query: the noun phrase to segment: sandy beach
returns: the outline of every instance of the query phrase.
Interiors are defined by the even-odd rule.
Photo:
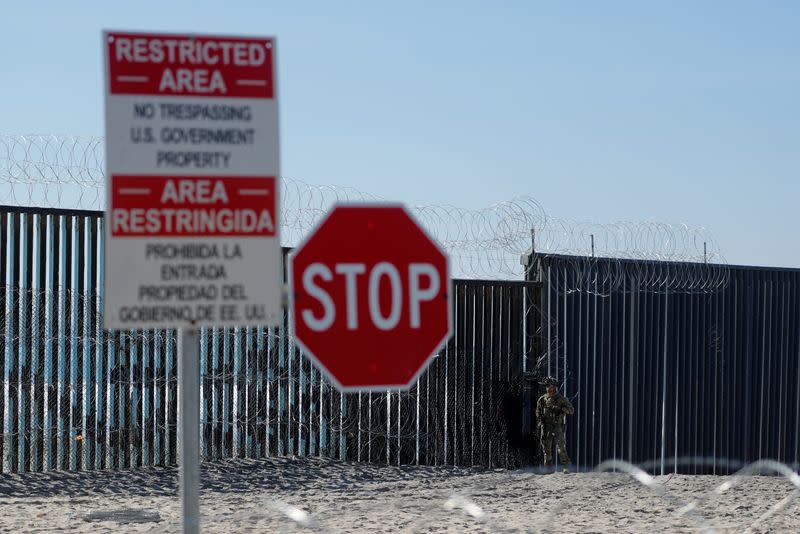
[[[754,532],[796,532],[800,527],[800,498],[791,483],[782,477],[762,476],[745,478],[719,495],[713,490],[733,477],[676,475],[653,478],[666,493],[662,496],[622,473],[537,474],[533,472],[436,467],[393,467],[313,459],[271,459],[204,463],[201,494],[202,531],[211,533],[316,531],[321,532],[694,532],[712,529],[718,532],[742,532],[755,524],[783,499],[782,509],[763,519]],[[177,471],[171,467],[125,471],[31,473],[0,476],[0,532],[180,532],[180,506],[176,497]],[[679,512],[695,512],[694,518]]]

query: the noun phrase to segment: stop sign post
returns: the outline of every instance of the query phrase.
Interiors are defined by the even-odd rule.
[[[305,353],[318,364],[341,391],[408,389],[449,338],[452,327],[448,257],[404,207],[398,204],[337,204],[290,257],[289,272],[292,335]]]

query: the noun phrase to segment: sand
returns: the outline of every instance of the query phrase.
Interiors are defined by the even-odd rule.
[[[202,531],[212,533],[259,532],[581,532],[700,532],[704,526],[717,532],[742,532],[756,523],[755,532],[800,532],[800,497],[795,487],[784,477],[770,476],[745,477],[721,494],[712,493],[724,482],[735,482],[732,477],[679,475],[654,477],[655,489],[648,488],[625,473],[538,474],[528,471],[488,470],[434,467],[392,467],[313,459],[281,459],[220,461],[203,465],[201,497]],[[176,497],[177,471],[166,467],[125,471],[0,475],[0,532],[180,532],[180,504]],[[769,509],[777,504],[781,509],[770,515]]]

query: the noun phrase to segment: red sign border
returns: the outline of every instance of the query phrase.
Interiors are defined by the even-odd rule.
[[[173,31],[128,30],[105,28],[101,32],[104,75],[104,90],[106,97],[113,96],[138,96],[146,98],[246,98],[258,99],[261,97],[233,97],[187,94],[161,94],[157,95],[145,94],[113,93],[111,89],[111,71],[110,58],[108,54],[108,36],[113,35],[121,35],[132,36],[136,35],[182,37],[186,38],[197,37],[216,39],[244,39],[259,40],[264,39],[271,42],[272,52],[272,96],[266,99],[277,103],[279,99],[277,80],[278,75],[277,52],[277,35],[266,36],[229,34],[221,33],[207,33],[192,31],[181,32]]]
[[[110,203],[107,212],[109,216],[109,235],[115,239],[133,239],[142,238],[155,239],[159,238],[178,239],[190,239],[195,238],[206,239],[277,238],[279,225],[279,178],[274,176],[210,175],[206,176],[198,175],[164,175],[112,174],[108,182],[111,188]],[[230,180],[234,181],[241,180],[272,180],[272,214],[275,229],[271,235],[252,233],[204,234],[193,233],[189,234],[124,234],[114,233],[113,216],[115,209],[134,209],[132,208],[120,208],[119,201],[115,201],[115,196],[121,188],[114,184],[115,179],[128,180],[135,182],[141,179],[184,180]],[[164,206],[152,204],[152,208],[161,208]]]
[[[454,289],[452,282],[449,256],[439,243],[407,208],[403,203],[395,202],[373,202],[369,203],[351,202],[336,202],[323,217],[306,236],[301,243],[290,252],[287,264],[287,278],[289,310],[288,317],[289,333],[295,344],[299,346],[305,355],[311,359],[337,389],[343,393],[366,392],[385,392],[389,390],[408,391],[428,368],[433,360],[447,343],[453,332],[452,294]],[[435,348],[416,372],[406,384],[346,386],[342,385],[315,354],[296,336],[294,317],[295,313],[293,274],[295,257],[301,251],[317,232],[329,219],[336,209],[341,207],[346,208],[364,208],[368,209],[383,208],[402,209],[407,216],[411,219],[435,247],[445,257],[445,271],[448,285],[446,290],[447,312],[447,331],[441,340],[436,344]]]

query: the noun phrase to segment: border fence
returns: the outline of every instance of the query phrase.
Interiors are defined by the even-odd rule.
[[[339,395],[295,347],[285,327],[205,329],[202,338],[202,452],[205,459],[275,455],[309,455],[387,463],[453,464],[512,467],[536,461],[535,377],[547,374],[560,378],[578,413],[568,419],[567,440],[574,461],[585,470],[610,457],[653,466],[656,472],[725,472],[724,465],[763,458],[798,462],[800,446],[800,270],[727,266],[712,236],[705,229],[658,222],[585,223],[551,218],[534,199],[522,197],[475,210],[443,205],[411,206],[413,213],[450,254],[454,274],[454,335],[411,391]],[[102,138],[0,135],[0,201],[15,207],[0,207],[0,330],[0,425],[0,471],[169,465],[176,462],[176,342],[172,330],[106,332],[101,328],[103,263],[102,210],[104,195]],[[380,201],[373,195],[348,188],[316,186],[282,176],[281,228],[285,246],[297,243],[335,201]],[[536,254],[522,254],[535,240]],[[519,255],[528,258],[524,276]]]
[[[502,399],[532,348],[526,317],[534,282],[459,280],[454,282],[454,336],[409,392],[339,394],[294,345],[285,322],[280,328],[237,328],[203,329],[201,339],[201,449],[203,460],[281,455],[318,456],[371,462],[508,466],[513,464],[502,416]],[[174,330],[103,331],[102,327],[103,291],[103,212],[4,207],[0,209],[0,279],[0,303],[4,311],[0,341],[0,372],[3,378],[0,412],[3,428],[0,443],[1,473],[57,469],[76,470],[176,464],[177,350]]]
[[[682,472],[719,474],[732,472],[729,461],[748,462],[768,458],[795,465],[800,458],[800,270],[550,255],[537,255],[528,278],[542,282],[541,311],[546,320],[542,323],[545,350],[541,354],[542,369],[562,380],[564,393],[573,400],[576,410],[567,427],[567,445],[574,462],[587,470],[609,458],[620,458],[634,464],[650,463],[656,473]]]
[[[524,374],[557,376],[577,409],[567,426],[568,447],[578,468],[589,469],[609,457],[652,466],[655,472],[728,473],[731,459],[742,462],[768,458],[797,464],[800,452],[800,270],[743,267],[696,263],[539,254],[532,255],[525,281],[454,280],[454,336],[409,392],[339,394],[287,336],[288,327],[203,329],[201,340],[201,448],[203,460],[281,455],[316,456],[394,464],[471,465],[514,467],[536,461],[535,423],[531,413],[536,390],[519,387]],[[103,212],[5,207],[0,208],[0,304],[3,310],[0,367],[3,383],[0,405],[2,472],[135,467],[176,464],[177,350],[174,330],[103,331],[100,320],[103,303]]]

